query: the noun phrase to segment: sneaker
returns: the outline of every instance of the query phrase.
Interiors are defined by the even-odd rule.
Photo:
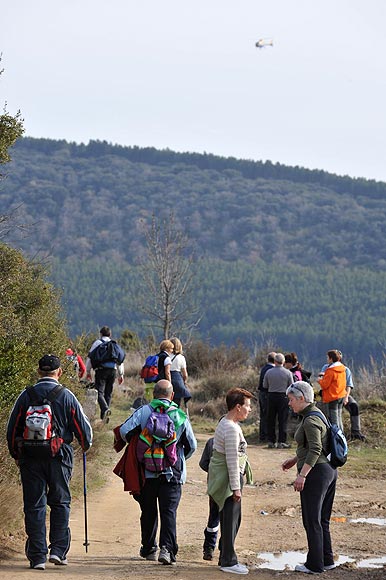
[[[283,442],[281,442],[277,444],[277,448],[280,449],[287,449],[291,448],[291,445],[287,443]]]
[[[61,559],[58,555],[54,554],[51,554],[49,557],[49,562],[60,566],[65,566],[68,564],[68,560],[65,558]]]
[[[330,565],[324,565],[324,571],[327,571],[335,569],[338,566],[334,563]]]
[[[171,553],[165,547],[161,547],[160,552],[158,557],[158,561],[165,565],[172,565],[174,562],[174,560]]]
[[[31,561],[30,567],[33,569],[38,570],[45,570],[45,562],[38,563],[33,565]]]
[[[145,559],[149,561],[156,561],[157,559],[157,547],[152,548],[151,551],[145,554],[144,552],[143,554],[143,549],[141,546],[140,552],[140,556]]]
[[[268,442],[267,448],[270,449],[272,449],[276,447],[276,444],[272,442]]]
[[[303,564],[300,564],[295,566],[295,571],[304,573],[309,574],[317,574],[317,572],[314,572],[309,569]]]
[[[214,552],[213,548],[206,548],[203,553],[203,559],[208,561],[212,561],[213,560],[213,556]]]
[[[247,567],[239,563],[232,566],[224,567],[220,567],[220,571],[238,574],[248,574],[249,572],[248,568]]]

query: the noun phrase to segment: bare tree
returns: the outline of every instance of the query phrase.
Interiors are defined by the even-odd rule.
[[[186,233],[176,226],[173,212],[168,219],[159,220],[153,215],[150,226],[145,230],[146,242],[146,256],[142,261],[140,267],[142,286],[139,302],[139,307],[153,322],[152,326],[161,329],[163,338],[168,338],[174,333],[188,331],[198,324],[199,320],[198,309],[195,303],[193,292],[193,284],[196,274],[194,267],[194,253],[190,248],[189,238]]]

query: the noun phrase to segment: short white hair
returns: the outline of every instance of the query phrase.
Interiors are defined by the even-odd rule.
[[[274,357],[274,361],[279,364],[284,364],[285,360],[285,358],[283,354],[281,353],[276,353]]]
[[[310,403],[314,403],[314,391],[312,385],[304,381],[297,381],[288,387],[286,391],[286,395],[292,394],[295,398],[299,399],[302,395],[304,398],[305,402]]]

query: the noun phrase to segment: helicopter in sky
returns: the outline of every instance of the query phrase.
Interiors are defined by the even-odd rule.
[[[261,38],[256,42],[255,46],[260,49],[264,48],[268,46],[273,46],[273,39]]]

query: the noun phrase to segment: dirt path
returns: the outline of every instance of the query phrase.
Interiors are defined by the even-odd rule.
[[[58,567],[48,564],[44,573],[46,580],[61,578],[66,580],[79,578],[88,579],[124,580],[166,578],[170,577],[181,580],[234,577],[221,572],[215,562],[209,563],[202,560],[203,531],[207,518],[206,476],[197,465],[206,436],[199,436],[199,451],[188,461],[188,481],[183,490],[183,496],[178,515],[178,539],[180,547],[177,566],[163,566],[157,562],[147,562],[139,557],[139,510],[136,502],[123,490],[122,481],[112,474],[105,487],[88,498],[90,547],[87,555],[83,547],[84,533],[83,503],[73,505],[71,521],[72,540],[68,567]],[[250,566],[250,577],[265,580],[280,576],[299,579],[300,574],[288,570],[280,572],[257,568],[263,561],[256,556],[262,552],[298,551],[305,553],[306,542],[299,509],[299,496],[291,487],[291,475],[281,472],[280,463],[292,453],[287,450],[270,450],[250,445],[248,450],[257,486],[245,487],[243,498],[243,521],[237,540],[237,549],[240,561]],[[336,554],[349,556],[357,560],[369,557],[386,555],[386,527],[349,522],[350,518],[361,517],[386,518],[386,481],[347,478],[343,468],[340,472],[334,517],[347,517],[346,521],[332,522],[333,543]],[[40,572],[29,570],[21,548],[21,552],[0,563],[0,578],[10,580],[32,580]],[[366,578],[385,579],[386,569],[356,568],[354,564],[346,564],[333,571],[324,573],[324,577],[355,580]],[[115,466],[118,456],[111,454],[111,466]],[[304,561],[300,553],[298,562]]]

